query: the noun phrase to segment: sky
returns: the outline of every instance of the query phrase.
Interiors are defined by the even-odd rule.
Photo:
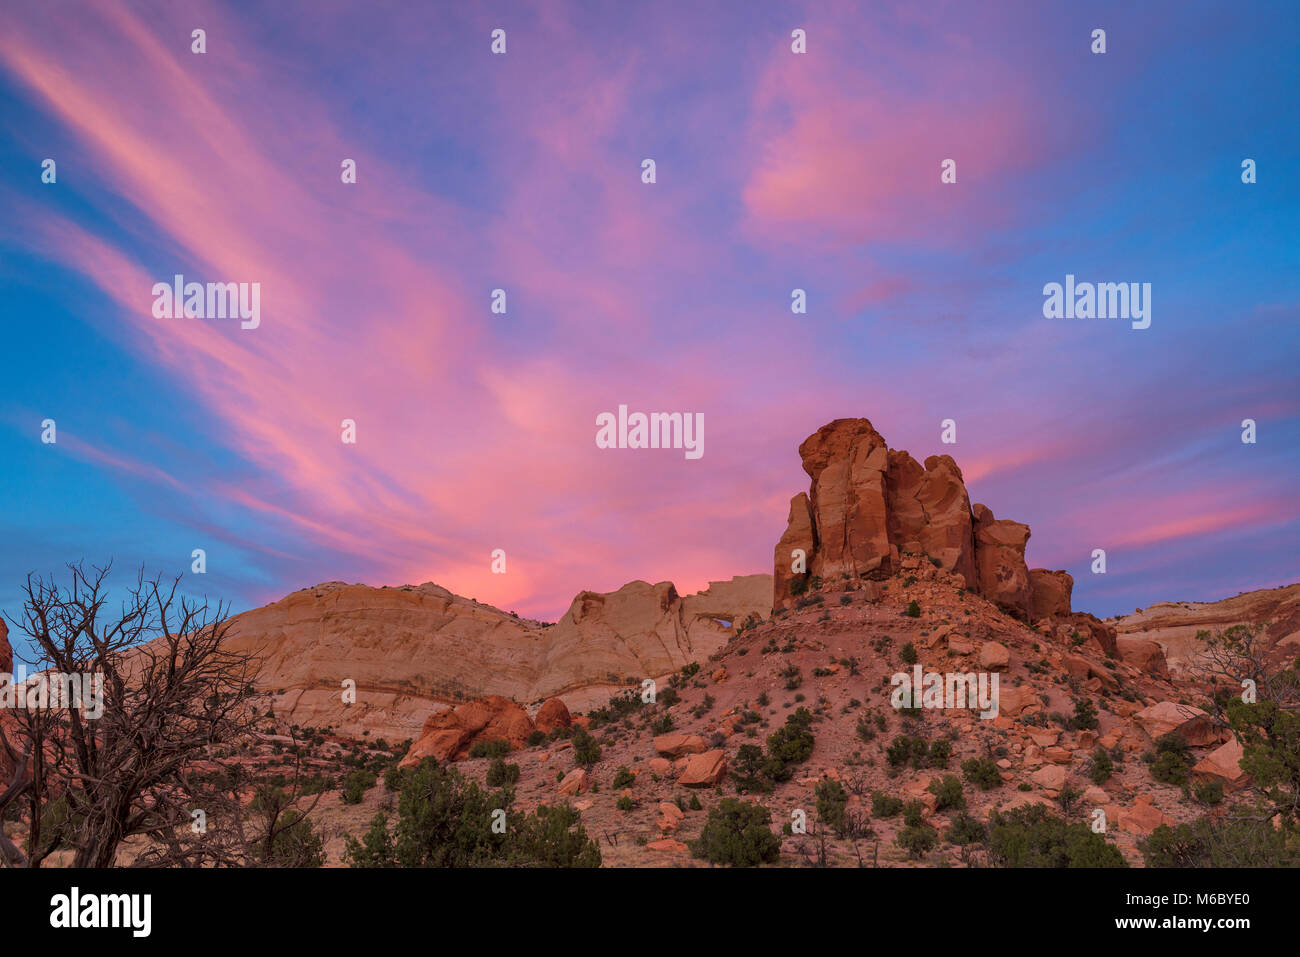
[[[139,565],[243,611],[320,581],[437,584],[518,613],[555,621],[579,591],[671,579],[683,593],[735,575],[769,571],[793,493],[808,489],[796,446],[832,418],[867,416],[893,447],[956,458],[974,501],[1031,526],[1028,563],[1073,573],[1075,608],[1109,616],[1162,600],[1209,600],[1300,580],[1300,187],[1300,13],[1293,3],[357,3],[52,2],[9,6],[0,36],[0,313],[5,342],[0,395],[0,611],[18,615],[25,576],[112,558],[119,585]],[[595,416],[618,409],[703,413],[705,453],[597,448]],[[180,273],[189,281],[260,283],[260,323],[153,316],[154,284]],[[1151,324],[1043,317],[1043,286],[1078,281],[1151,283]],[[791,312],[792,289],[806,290],[807,313]],[[1106,574],[1091,572],[1093,549],[1107,551]],[[957,443],[941,443],[943,420],[957,422]],[[191,572],[193,549],[206,550],[206,573]],[[492,30],[505,29],[506,53],[492,53]],[[1256,420],[1257,442],[1241,442],[1245,418]],[[205,30],[206,53],[192,53],[192,30]],[[944,160],[956,161],[956,183],[940,182]],[[792,52],[792,30],[806,31],[806,53]],[[356,422],[356,443],[341,441],[343,419]],[[1245,158],[1256,161],[1256,183],[1241,182]],[[505,315],[490,309],[496,288],[506,290]],[[506,574],[492,572],[493,550],[506,552]]]

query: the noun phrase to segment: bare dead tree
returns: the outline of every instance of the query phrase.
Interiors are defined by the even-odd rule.
[[[169,584],[140,572],[116,612],[107,612],[109,568],[70,564],[71,584],[61,587],[52,579],[28,576],[22,619],[9,619],[33,640],[38,672],[102,683],[102,715],[83,708],[24,708],[13,711],[14,742],[1,744],[25,771],[0,794],[0,810],[19,796],[26,797],[29,831],[26,856],[1,847],[6,863],[35,866],[58,845],[72,848],[74,867],[113,866],[124,841],[142,836],[154,845],[179,850],[198,800],[242,823],[239,794],[208,786],[201,772],[211,747],[245,737],[255,730],[253,658],[228,648],[230,625],[227,605],[212,607],[179,594],[179,578]],[[236,825],[228,850],[209,840],[202,852],[191,846],[184,860],[214,863],[235,863],[240,834]]]

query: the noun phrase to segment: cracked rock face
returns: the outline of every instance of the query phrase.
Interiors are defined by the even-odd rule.
[[[813,578],[879,579],[899,572],[902,553],[919,553],[944,570],[956,573],[970,588],[1024,621],[1032,617],[1034,593],[1024,551],[1031,531],[1022,523],[996,519],[988,507],[971,505],[960,468],[950,455],[929,456],[921,465],[907,451],[892,450],[867,419],[835,419],[800,444],[801,463],[811,479],[810,490],[792,498],[786,531],[776,546],[774,558],[774,609],[790,607],[800,587]],[[1067,589],[1042,603],[1055,614],[1070,614]]]

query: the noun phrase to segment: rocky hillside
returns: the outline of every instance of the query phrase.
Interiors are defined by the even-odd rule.
[[[701,593],[680,597],[671,583],[632,582],[612,593],[581,592],[559,623],[548,626],[454,594],[434,584],[380,588],[332,582],[305,589],[234,618],[234,646],[262,658],[259,688],[270,693],[273,712],[293,723],[397,740],[417,736],[426,718],[439,707],[493,694],[528,704],[561,694],[578,707],[607,698],[611,690],[646,677],[659,677],[715,652],[728,638],[736,624],[770,612],[770,576],[752,575],[715,583]],[[356,705],[343,705],[343,681],[356,682]]]
[[[1161,823],[1190,820],[1206,812],[1183,788],[1154,778],[1147,760],[1160,736],[1177,729],[1189,745],[1183,760],[1192,783],[1220,787],[1230,796],[1249,782],[1239,765],[1240,749],[1204,710],[1201,688],[1172,676],[1160,641],[1071,610],[1072,579],[1065,572],[1026,568],[1023,552],[1030,530],[969,502],[959,467],[946,455],[920,463],[889,448],[865,419],[831,422],[799,448],[812,487],[792,500],[789,524],[775,550],[772,616],[732,631],[714,651],[661,684],[653,704],[625,693],[599,709],[549,700],[536,722],[506,697],[479,700],[431,717],[405,764],[427,755],[458,762],[463,772],[483,781],[491,760],[469,756],[475,743],[498,743],[519,768],[518,798],[526,806],[570,800],[601,845],[606,865],[697,865],[685,842],[699,835],[710,807],[732,794],[766,808],[774,833],[804,816],[810,833],[791,832],[782,839],[780,863],[915,865],[963,864],[959,830],[994,810],[1071,801],[1075,814],[1101,815],[1108,839],[1132,863],[1141,863],[1136,843]],[[899,709],[891,699],[897,674],[997,676],[996,713],[950,701]],[[771,736],[795,721],[807,729],[812,747],[773,772]],[[915,802],[921,811],[915,834],[934,835],[904,848],[902,806]],[[349,816],[360,821],[386,798],[377,786]],[[826,826],[837,799],[847,825]],[[940,784],[950,774],[960,783],[958,800]],[[578,727],[592,735],[578,754]]]

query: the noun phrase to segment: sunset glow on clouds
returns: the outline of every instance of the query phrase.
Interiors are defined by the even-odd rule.
[[[1028,561],[1075,574],[1075,607],[1107,615],[1162,599],[1210,599],[1300,579],[1300,378],[1300,244],[1297,240],[1296,12],[1282,3],[1244,16],[1182,4],[1134,13],[1121,3],[1086,16],[1028,5],[1001,16],[963,3],[933,9],[819,3],[761,15],[745,4],[419,6],[225,4],[45,4],[10,14],[0,40],[2,263],[8,352],[0,410],[4,543],[0,551],[0,609],[16,614],[21,579],[82,557],[179,574],[196,546],[208,549],[208,577],[190,585],[248,608],[321,580],[438,584],[519,613],[556,619],[578,591],[669,579],[685,592],[733,575],[769,571],[790,495],[807,487],[796,445],[833,417],[867,416],[895,448],[954,455],[976,500],[1033,528]],[[1153,283],[1154,323],[1141,332],[1120,321],[1043,319],[1041,286],[1066,276]],[[594,417],[618,407],[704,413],[706,455],[598,450]],[[260,281],[262,325],[152,317],[152,284],[179,273],[197,281]],[[1094,58],[1086,37],[1104,19],[1112,50]],[[1238,165],[1247,155],[1259,162],[1259,183],[1242,185]],[[1095,547],[1108,549],[1108,575],[1087,573]],[[789,53],[793,26],[808,30],[808,55]],[[509,54],[490,56],[488,35],[505,27]],[[958,420],[957,446],[939,444],[942,419]],[[39,422],[57,420],[58,446],[40,444]],[[790,314],[794,287],[808,290],[808,316]],[[1240,443],[1240,421],[1259,421],[1259,444]],[[957,159],[958,184],[940,185],[939,163]],[[208,53],[190,54],[192,28],[207,29]],[[57,185],[39,182],[43,158],[58,160]],[[357,421],[357,445],[339,442],[342,419]],[[342,159],[357,160],[357,184],[339,182]],[[505,317],[488,308],[495,287],[509,293]],[[507,551],[508,575],[490,573],[494,548]],[[640,183],[643,158],[657,160],[657,184]]]

